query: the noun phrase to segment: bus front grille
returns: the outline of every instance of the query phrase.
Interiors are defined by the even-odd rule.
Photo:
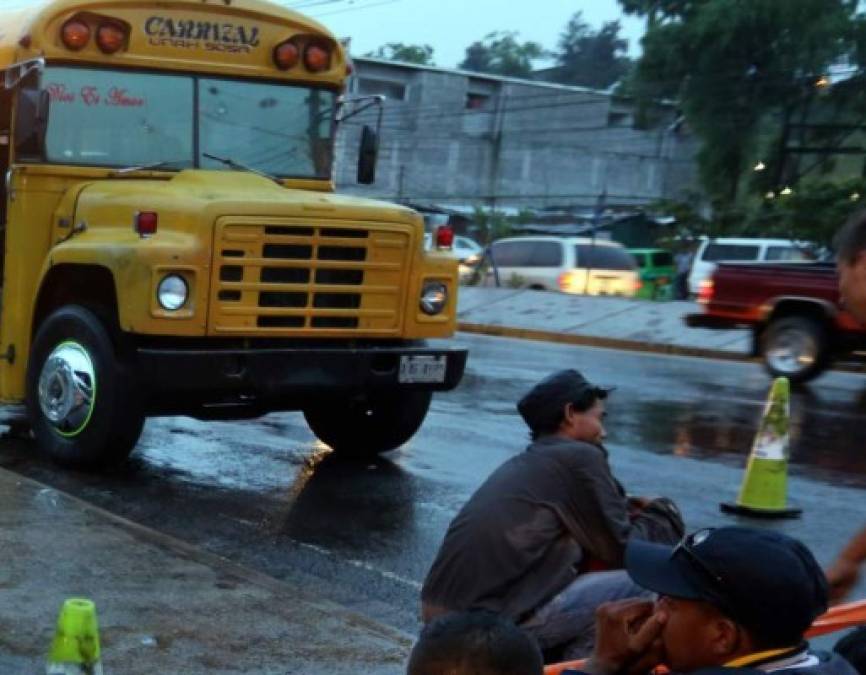
[[[217,226],[209,323],[212,334],[284,334],[299,335],[353,332],[385,335],[399,333],[408,270],[411,235],[407,229],[392,225],[336,225],[324,223],[275,223],[257,219],[222,219]]]

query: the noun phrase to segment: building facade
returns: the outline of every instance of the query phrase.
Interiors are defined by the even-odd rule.
[[[633,108],[609,92],[368,58],[357,58],[349,92],[350,96],[385,95],[377,181],[373,186],[359,186],[354,178],[362,125],[376,126],[378,110],[374,107],[344,122],[338,140],[336,181],[343,192],[412,203],[514,209],[555,207],[575,209],[593,208],[603,193],[609,207],[639,207],[662,198],[675,199],[697,189],[696,142],[685,129],[674,106],[660,107],[650,128],[637,128]]]

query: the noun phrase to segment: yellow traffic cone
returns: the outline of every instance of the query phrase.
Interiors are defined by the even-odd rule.
[[[788,506],[786,502],[789,446],[790,386],[788,379],[780,376],[773,383],[747,465],[745,475],[736,503],[721,503],[721,511],[728,513],[765,518],[798,517],[802,509]]]
[[[99,632],[95,605],[91,600],[74,598],[64,602],[59,614],[56,632],[50,650],[46,671],[47,675],[103,675],[100,657]]]

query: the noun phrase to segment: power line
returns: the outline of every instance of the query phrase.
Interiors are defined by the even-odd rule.
[[[324,5],[329,5],[341,2],[345,2],[347,1],[352,2],[355,0],[307,0],[306,2],[302,1],[296,4],[289,4],[287,5],[290,9],[295,10]]]
[[[316,15],[314,18],[321,18],[356,11],[369,9],[380,6],[393,4],[402,0],[380,0],[379,2],[375,2],[361,6],[345,8],[343,9]]]

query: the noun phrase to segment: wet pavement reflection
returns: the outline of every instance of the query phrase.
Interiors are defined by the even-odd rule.
[[[149,421],[138,450],[127,464],[103,476],[61,470],[37,455],[31,441],[7,439],[0,443],[0,464],[131,519],[305,588],[403,630],[417,630],[418,590],[448,523],[477,485],[503,461],[525,448],[528,432],[515,411],[515,401],[541,376],[563,367],[575,367],[600,384],[617,387],[609,400],[608,443],[615,472],[635,493],[671,495],[694,527],[726,523],[718,513],[718,501],[734,496],[771,381],[758,365],[648,355],[473,336],[460,336],[471,351],[468,374],[458,391],[436,397],[427,421],[418,436],[400,450],[373,461],[343,461],[311,435],[299,413],[272,414],[258,420],[216,423],[176,417]],[[792,396],[792,493],[806,507],[803,521],[777,525],[813,545],[822,560],[828,559],[855,528],[866,523],[866,505],[858,488],[866,484],[866,375],[831,373]]]

